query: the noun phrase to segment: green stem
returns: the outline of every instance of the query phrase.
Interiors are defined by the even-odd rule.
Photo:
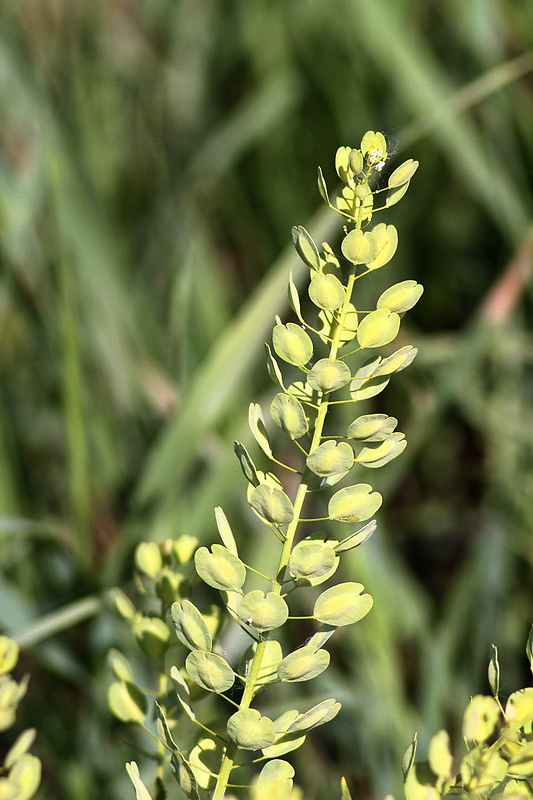
[[[281,594],[286,568],[290,557],[301,516],[303,505],[309,489],[309,485],[306,476],[310,471],[305,470],[293,503],[294,513],[293,519],[288,525],[276,574],[277,578],[273,585],[272,591]],[[259,675],[267,640],[266,636],[257,645],[251,664],[240,705],[240,710],[249,708],[257,689]],[[237,746],[231,742],[223,756],[212,800],[222,800],[227,787],[237,751]],[[349,308],[355,280],[355,271],[351,272],[348,280],[345,297],[331,345],[329,358],[335,359],[341,344],[341,338]],[[329,404],[322,393],[318,402],[318,411],[312,440],[309,452],[311,453],[320,445]]]

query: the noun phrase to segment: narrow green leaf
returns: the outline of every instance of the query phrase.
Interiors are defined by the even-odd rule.
[[[249,409],[249,424],[252,434],[263,451],[267,456],[271,457],[272,453],[260,405],[256,403],[251,403]]]
[[[321,167],[318,167],[318,185],[319,193],[321,197],[328,206],[330,205],[330,201],[326,183],[323,174]]]
[[[276,360],[273,355],[269,345],[266,342],[265,346],[267,355],[267,370],[271,380],[285,390],[285,387],[282,373]]]
[[[254,486],[258,486],[260,482],[258,477],[256,468],[252,459],[244,445],[236,441],[234,444],[234,451],[239,461],[244,475],[248,482]]]
[[[230,526],[226,516],[222,508],[217,506],[215,509],[215,517],[217,526],[223,545],[233,554],[238,557],[238,549]]]
[[[490,687],[495,698],[498,696],[500,684],[500,669],[498,655],[498,649],[493,643],[491,646],[492,652],[488,668],[488,678]]]
[[[316,270],[320,270],[320,258],[318,249],[314,241],[306,229],[302,226],[295,226],[292,230],[293,241],[298,252],[303,261],[312,269]]]
[[[126,770],[134,787],[136,795],[136,800],[153,800],[145,785],[140,777],[138,765],[133,761],[126,763]]]

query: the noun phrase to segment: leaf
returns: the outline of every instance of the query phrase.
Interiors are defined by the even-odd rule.
[[[351,376],[349,368],[343,361],[333,359],[323,358],[316,362],[316,363],[307,376],[307,381],[312,388],[323,393],[327,393],[338,390],[350,382]]]
[[[238,711],[229,718],[227,725],[227,729],[231,738],[240,749],[257,750],[267,747],[273,744],[276,737],[276,733],[273,721],[266,716],[262,716],[258,710],[249,708]]]
[[[399,187],[409,182],[415,173],[419,165],[419,162],[412,159],[408,159],[394,170],[388,180],[388,186],[390,189]]]
[[[341,251],[346,259],[355,265],[369,263],[377,254],[377,245],[375,239],[372,237],[371,232],[364,232],[358,228],[348,233],[341,243]]]
[[[302,226],[294,226],[292,230],[292,237],[297,251],[302,259],[311,269],[320,270],[320,258],[318,249],[314,241],[306,229]]]
[[[363,348],[367,348],[380,347],[390,343],[397,336],[400,325],[400,316],[386,308],[381,308],[369,313],[359,324],[356,335],[359,345]]]
[[[448,734],[445,730],[441,730],[430,739],[428,754],[429,765],[434,774],[445,779],[451,775],[453,760],[450,748],[450,742]]]
[[[235,676],[229,664],[220,656],[216,654],[199,650],[194,650],[186,657],[185,666],[187,673],[194,682],[203,688],[211,692],[222,693],[228,690],[235,683]]]
[[[285,361],[298,367],[302,367],[308,363],[313,354],[313,344],[311,339],[301,326],[290,322],[286,325],[282,324],[278,324],[274,327],[272,335],[273,346],[277,355]]]
[[[372,536],[376,529],[377,525],[376,520],[373,520],[368,523],[362,528],[344,539],[334,547],[335,553],[345,552],[358,546]]]
[[[485,742],[492,734],[498,721],[500,713],[497,701],[492,697],[480,695],[475,695],[470,701],[465,711],[463,721],[463,735],[465,739],[478,742]]]
[[[390,261],[396,252],[398,241],[397,229],[392,225],[387,225],[384,223],[380,223],[373,228],[370,235],[372,236],[375,244],[376,253],[372,259],[367,262],[368,269],[376,270]]]
[[[292,270],[289,274],[288,287],[288,294],[289,304],[296,314],[301,323],[306,324],[302,317],[300,300],[298,290],[292,276]]]
[[[323,592],[316,600],[313,612],[313,616],[321,622],[334,626],[342,626],[355,623],[368,614],[373,604],[373,598],[368,594],[361,594],[365,588],[361,583],[348,582],[333,586]]]
[[[363,415],[354,420],[348,427],[346,433],[347,438],[360,440],[377,442],[385,440],[394,430],[398,422],[398,420],[385,414],[370,414],[368,415]]]
[[[377,309],[386,308],[393,312],[400,314],[412,309],[421,296],[424,290],[422,285],[413,280],[406,280],[390,287],[381,294],[377,302]]]
[[[371,486],[367,484],[357,484],[352,486],[344,488],[335,493],[329,501],[328,510],[330,518],[345,522],[353,522],[364,521],[372,516],[380,508],[382,501],[382,496],[377,492],[373,492]]]
[[[403,757],[402,764],[402,768],[404,779],[404,781],[406,777],[414,763],[416,755],[417,747],[417,739],[418,735],[416,731],[415,732],[411,743],[407,749]]]
[[[244,445],[236,441],[234,444],[234,451],[240,463],[244,476],[254,487],[259,485],[259,480],[256,468],[252,459]]]
[[[317,649],[311,646],[304,646],[286,656],[281,662],[278,667],[277,673],[281,681],[286,682],[298,682],[310,680],[318,676],[328,667],[330,660],[330,656],[329,652],[323,649]]]
[[[286,621],[288,617],[288,608],[284,599],[278,594],[274,592],[265,593],[260,590],[255,590],[244,595],[238,609],[238,615],[242,622],[252,626],[257,630],[261,632],[272,630],[282,626]]]
[[[206,623],[197,607],[189,599],[185,599],[181,602],[174,602],[171,607],[171,615],[175,628],[178,639],[191,650],[195,650],[212,651],[212,639]]]
[[[126,770],[135,789],[136,796],[136,800],[153,800],[145,785],[140,777],[138,765],[135,761],[126,763]]]
[[[308,421],[303,407],[298,399],[286,393],[278,393],[274,398],[270,407],[270,413],[273,420],[290,438],[294,440],[300,438],[308,432]]]
[[[498,696],[500,684],[500,669],[498,655],[498,648],[492,643],[492,654],[489,662],[488,671],[488,681],[495,699]]]
[[[355,459],[357,463],[368,468],[378,468],[386,464],[402,453],[407,445],[404,433],[397,432],[392,434],[377,447],[364,447]]]
[[[230,526],[225,513],[222,508],[217,506],[215,509],[215,517],[217,526],[223,545],[232,553],[238,557],[238,552],[236,543]]]
[[[311,279],[308,291],[310,298],[315,305],[323,310],[332,311],[341,307],[344,301],[345,295],[345,288],[338,278],[333,274],[315,273]]]
[[[191,720],[196,720],[196,716],[193,711],[190,705],[190,693],[189,688],[184,678],[176,666],[172,666],[170,672],[170,676],[177,694],[179,702],[184,710]]]
[[[326,183],[323,174],[322,169],[318,166],[318,186],[319,192],[321,197],[327,205],[330,205],[330,201]]]
[[[165,744],[169,751],[174,752],[178,751],[179,749],[172,736],[168,722],[166,718],[165,713],[161,705],[156,700],[155,704],[156,714],[156,722],[159,739]]]
[[[346,474],[354,464],[354,454],[350,445],[345,442],[337,442],[333,440],[328,440],[320,445],[307,457],[306,462],[308,468],[316,475],[322,477],[326,477],[331,475]]]
[[[294,516],[293,506],[289,498],[282,490],[266,484],[262,484],[253,490],[249,501],[252,508],[264,519],[268,522],[277,525],[287,524],[291,522]]]
[[[270,347],[266,342],[265,346],[267,355],[267,370],[269,375],[273,382],[285,390],[285,387],[282,374],[278,364],[271,351]]]
[[[382,375],[388,375],[392,373],[401,371],[411,364],[418,352],[417,348],[407,345],[398,350],[390,356],[381,360],[380,364],[375,369],[373,377],[378,377]]]
[[[146,717],[148,706],[146,698],[142,692],[135,684],[123,682],[113,682],[108,688],[107,693],[107,703],[112,713],[120,720],[124,722],[130,722],[142,725]]]
[[[526,647],[526,654],[530,664],[531,671],[533,672],[533,625],[532,625],[529,632]]]
[[[267,456],[272,457],[272,453],[261,408],[259,404],[255,403],[251,403],[249,409],[249,426],[253,436],[263,451]]]
[[[300,580],[327,579],[335,570],[338,564],[338,558],[333,547],[321,541],[315,541],[307,539],[298,543],[293,549],[289,558],[288,567],[290,573],[295,579]]]
[[[221,545],[213,544],[210,553],[205,546],[197,550],[194,558],[196,570],[203,581],[214,588],[224,591],[234,591],[241,588],[246,578],[246,569],[242,561],[233,553]]]
[[[320,725],[324,724],[334,718],[340,710],[341,704],[334,699],[327,699],[316,705],[303,714],[299,714],[296,720],[288,727],[288,732],[294,732],[298,731],[309,730]]]

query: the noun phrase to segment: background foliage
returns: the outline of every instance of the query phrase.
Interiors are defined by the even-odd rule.
[[[0,626],[22,644],[24,666],[34,674],[20,726],[37,724],[44,775],[41,797],[83,800],[132,796],[123,764],[133,756],[126,732],[112,720],[105,706],[106,651],[117,645],[135,661],[134,647],[101,598],[110,585],[129,589],[132,550],[139,540],[190,533],[206,544],[214,538],[213,507],[220,503],[254,552],[265,546],[243,500],[243,481],[230,444],[234,437],[245,440],[248,401],[266,401],[274,391],[263,366],[263,345],[275,313],[286,314],[286,274],[302,270],[289,238],[292,224],[305,224],[316,240],[335,237],[335,218],[321,208],[314,178],[319,163],[333,185],[332,159],[338,145],[355,146],[366,129],[383,130],[402,156],[421,160],[410,193],[390,218],[401,232],[395,280],[416,279],[426,286],[423,299],[409,317],[409,341],[421,349],[415,364],[395,381],[379,408],[401,419],[410,447],[377,481],[385,499],[378,534],[350,561],[346,580],[361,580],[376,598],[372,615],[337,639],[331,690],[343,703],[343,713],[309,743],[300,780],[310,798],[330,798],[341,773],[363,797],[401,791],[400,759],[417,728],[422,743],[443,724],[460,736],[458,717],[471,694],[484,690],[491,641],[499,646],[505,693],[522,686],[527,675],[523,646],[531,620],[533,549],[533,393],[530,277],[533,249],[530,218],[533,147],[533,6],[516,0],[282,0],[76,0],[7,0],[0,7]]]

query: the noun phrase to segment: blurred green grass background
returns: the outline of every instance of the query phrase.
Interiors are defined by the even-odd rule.
[[[533,109],[533,5],[516,0],[3,0],[0,17],[0,627],[20,640],[32,679],[23,724],[37,725],[45,775],[40,797],[85,800],[132,797],[123,762],[136,756],[129,733],[107,713],[105,653],[118,645],[143,669],[127,634],[101,600],[108,586],[131,588],[131,554],[137,541],[191,533],[207,544],[215,535],[213,507],[220,503],[256,558],[267,546],[247,514],[243,481],[230,444],[235,436],[245,440],[248,402],[267,402],[274,391],[264,368],[263,346],[276,315],[287,311],[285,286],[289,270],[304,277],[290,240],[290,226],[303,223],[318,241],[336,242],[337,220],[318,203],[316,165],[334,186],[333,157],[338,145],[357,146],[366,129],[385,131],[398,158],[416,157],[422,163],[407,196],[389,215],[400,231],[400,249],[386,275],[376,274],[372,290],[409,277],[424,283],[425,295],[403,325],[405,341],[421,348],[417,361],[370,407],[398,416],[410,447],[374,481],[386,497],[378,534],[346,566],[348,577],[364,582],[376,599],[373,613],[363,622],[337,636],[333,667],[307,691],[343,700],[343,714],[308,740],[298,776],[308,799],[337,797],[339,775],[344,774],[357,797],[375,798],[401,790],[401,758],[416,729],[422,742],[444,724],[459,739],[459,718],[469,695],[484,690],[491,641],[500,647],[505,693],[527,680],[523,648],[533,609],[533,342],[531,336]]]

